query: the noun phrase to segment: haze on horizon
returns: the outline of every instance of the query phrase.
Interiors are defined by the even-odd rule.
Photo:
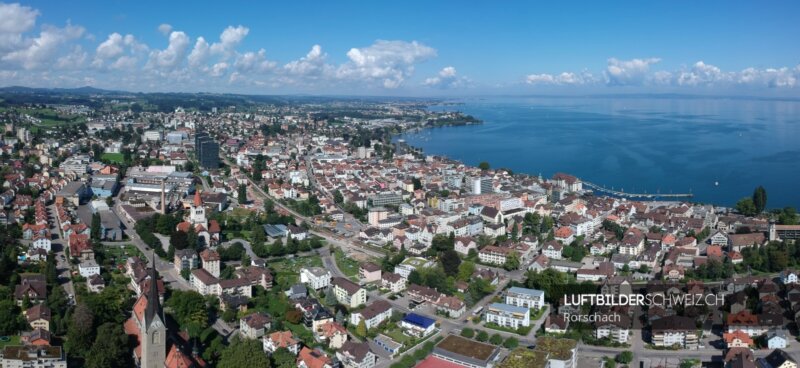
[[[396,96],[664,93],[800,97],[800,49],[796,46],[800,25],[795,19],[800,3],[788,1],[764,3],[738,1],[680,2],[645,4],[639,2],[542,4],[522,2],[470,5],[452,1],[442,2],[364,3],[359,1],[270,3],[227,2],[184,5],[167,2],[109,3],[28,1],[21,3],[0,3],[0,86],[58,87],[69,88],[85,86],[139,92],[221,92],[255,94],[336,94]]]

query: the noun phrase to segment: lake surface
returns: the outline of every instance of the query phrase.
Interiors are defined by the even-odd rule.
[[[423,148],[427,154],[442,155],[473,165],[486,160],[494,167],[504,167],[519,172],[549,177],[556,172],[566,172],[599,185],[636,193],[694,193],[693,201],[732,207],[739,198],[751,195],[755,186],[764,185],[768,194],[768,207],[800,206],[800,101],[683,97],[619,97],[586,97],[582,98],[538,97],[534,98],[507,98],[469,99],[456,106],[433,106],[433,110],[459,110],[484,120],[483,125],[435,128],[401,135],[410,145]]]

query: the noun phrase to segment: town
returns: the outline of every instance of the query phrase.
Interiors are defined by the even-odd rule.
[[[515,173],[498,163],[465,164],[445,157],[432,156],[398,138],[404,132],[458,125],[482,124],[478,116],[428,109],[443,101],[418,99],[264,98],[221,95],[103,93],[96,91],[44,93],[9,91],[1,93],[2,154],[0,291],[0,366],[44,368],[78,367],[177,367],[420,368],[725,367],[791,368],[800,362],[798,321],[800,312],[800,219],[793,208],[769,209],[766,189],[758,186],[733,208],[653,196],[647,200],[595,192],[577,176],[558,172],[547,177]],[[597,303],[614,299],[638,303]]]

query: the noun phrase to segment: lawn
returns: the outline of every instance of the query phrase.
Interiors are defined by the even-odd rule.
[[[359,271],[359,263],[352,259],[347,257],[341,249],[337,248],[335,250],[335,260],[339,269],[348,277],[354,277],[358,275]]]
[[[275,270],[276,275],[276,279],[286,279],[289,284],[293,284],[299,281],[299,272],[301,268],[308,267],[322,267],[322,259],[316,255],[314,256],[304,257],[284,258],[269,262],[269,267]]]
[[[121,153],[104,153],[100,156],[102,160],[107,160],[113,163],[123,163],[123,154]]]
[[[106,257],[106,259],[114,259],[116,264],[120,264],[124,262],[128,257],[135,256],[143,257],[139,249],[132,245],[133,244],[126,244],[119,245],[104,245],[102,250]]]
[[[2,340],[5,340],[5,338],[8,338],[8,341],[4,341],[0,341],[0,349],[4,348],[6,346],[21,345],[20,342],[20,336],[18,335],[12,335],[8,336],[4,336],[6,337]]]
[[[403,344],[403,348],[400,350],[404,352],[423,342],[428,340],[432,336],[436,335],[437,332],[432,333],[429,335],[420,339],[411,336],[405,335],[400,327],[395,327],[382,332],[381,333],[391,338],[395,341]]]

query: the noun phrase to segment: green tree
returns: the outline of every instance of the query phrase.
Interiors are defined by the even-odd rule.
[[[784,225],[796,225],[798,222],[796,209],[792,207],[784,207],[778,215],[778,223]]]
[[[92,215],[90,235],[92,239],[96,240],[100,240],[101,238],[101,218],[99,213],[95,213]]]
[[[409,274],[408,281],[409,284],[423,285],[424,283],[422,277],[419,271],[415,269],[416,270],[412,270]]]
[[[333,290],[333,288],[329,289],[325,296],[325,304],[329,306],[334,306],[339,303],[338,302],[338,301]]]
[[[182,329],[187,331],[191,337],[197,337],[201,331],[208,327],[209,323],[209,314],[205,299],[202,295],[194,291],[189,291],[175,290],[167,300],[166,305],[169,309]]]
[[[463,261],[459,266],[457,277],[458,280],[465,281],[469,281],[474,273],[476,268],[475,263],[470,261]]]
[[[86,358],[86,367],[91,368],[119,368],[130,367],[132,364],[127,346],[128,338],[121,325],[113,323],[105,323],[98,328],[95,340]]]
[[[494,345],[498,345],[502,344],[504,340],[503,339],[499,334],[495,333],[490,337],[489,342]]]
[[[616,361],[622,364],[628,364],[632,362],[633,360],[633,353],[629,351],[624,351],[620,353],[616,356]]]
[[[503,342],[503,346],[508,349],[511,350],[515,349],[519,344],[519,340],[512,336],[510,337],[509,337]]]
[[[342,193],[338,190],[337,190],[333,192],[333,199],[335,204],[339,205],[343,204],[344,200]]]
[[[746,216],[753,216],[758,213],[757,208],[752,198],[742,198],[737,202],[735,207],[738,212]]]
[[[359,322],[356,328],[356,334],[361,337],[366,337],[367,335],[367,329],[365,321],[366,320],[362,318]]]
[[[754,191],[752,198],[753,203],[755,207],[756,213],[762,213],[766,209],[767,201],[767,195],[766,191],[762,186],[758,186]]]
[[[489,338],[489,336],[487,332],[483,330],[480,330],[477,334],[475,339],[481,342],[486,342]]]
[[[0,333],[6,336],[15,335],[26,326],[25,322],[20,313],[20,309],[10,298],[9,300],[0,300]]]
[[[292,368],[296,367],[296,359],[295,355],[291,353],[288,349],[284,348],[279,348],[271,355],[272,367],[277,368]]]
[[[461,336],[467,338],[473,338],[475,335],[475,333],[473,329],[469,328],[463,328],[461,332]]]
[[[459,272],[459,268],[461,263],[461,259],[458,253],[454,249],[450,249],[443,252],[440,260],[445,273],[449,276],[456,276]]]
[[[511,252],[507,255],[506,260],[505,264],[504,262],[503,268],[508,271],[519,269],[520,265],[520,261],[519,256],[516,252]]]
[[[217,368],[262,368],[270,366],[269,358],[264,353],[262,343],[258,340],[251,340],[234,340],[233,343],[223,350]]]
[[[490,169],[490,165],[488,162],[484,161],[479,163],[478,168],[485,171]]]
[[[176,250],[181,250],[185,249],[189,247],[188,233],[181,231],[175,231],[170,238],[170,245]]]
[[[238,188],[237,195],[237,199],[240,204],[248,203],[247,202],[247,186],[244,184],[240,184]]]
[[[93,325],[94,317],[89,307],[84,302],[79,302],[76,306],[72,314],[67,333],[67,337],[64,345],[67,352],[71,355],[80,357],[84,357],[91,347],[94,340],[94,330]]]

